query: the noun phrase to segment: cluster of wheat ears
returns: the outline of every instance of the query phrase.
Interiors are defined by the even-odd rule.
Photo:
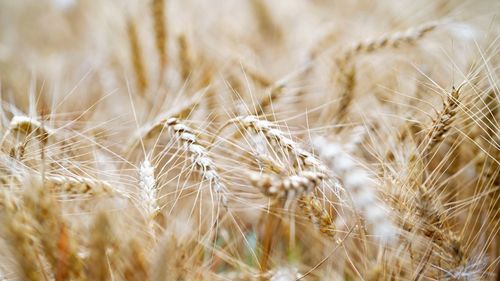
[[[478,0],[367,1],[303,0],[152,0],[144,1],[54,0],[0,0],[0,280],[154,280],[500,280],[500,143],[499,136],[500,2]]]

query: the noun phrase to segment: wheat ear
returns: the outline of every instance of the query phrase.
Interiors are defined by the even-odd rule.
[[[15,204],[4,204],[3,210],[0,211],[2,226],[0,230],[2,232],[2,236],[11,247],[12,253],[17,263],[18,269],[23,280],[36,281],[40,281],[44,280],[39,263],[39,259],[36,247],[39,244],[34,235],[33,222],[33,217],[24,210],[17,208]]]
[[[354,58],[359,55],[372,53],[385,48],[399,48],[402,44],[412,45],[427,34],[435,29],[439,24],[435,22],[431,22],[408,30],[402,33],[401,32],[388,35],[378,38],[370,39],[366,41],[359,42],[346,49],[341,55],[336,58],[336,67],[339,72],[338,77],[338,82],[341,87],[341,98],[336,117],[336,121],[339,122],[344,120],[347,114],[353,99],[354,99],[354,89],[356,84],[355,77],[355,63]]]
[[[153,17],[154,25],[155,40],[157,52],[160,60],[160,75],[162,75],[164,71],[165,67],[167,63],[167,37],[168,37],[166,25],[166,14],[165,10],[166,2],[165,0],[153,0],[151,6],[152,13]]]
[[[7,137],[17,131],[27,134],[35,134],[40,138],[42,142],[46,142],[55,132],[55,130],[51,128],[44,125],[39,121],[29,117],[21,115],[18,115],[13,117],[9,125],[9,128],[2,139],[2,146],[5,141]]]
[[[281,39],[282,34],[280,29],[278,25],[274,21],[272,16],[270,13],[269,9],[266,4],[264,0],[251,0],[252,7],[257,19],[258,26],[259,32],[263,35],[268,39],[272,39],[277,40]]]
[[[134,149],[141,140],[147,140],[161,133],[161,132],[164,127],[164,125],[169,118],[180,118],[178,119],[186,118],[190,113],[196,109],[202,100],[203,95],[204,91],[199,91],[198,93],[188,99],[188,101],[158,116],[152,121],[147,123],[140,128],[136,134],[131,140],[125,147],[125,151],[129,151]]]
[[[154,175],[154,168],[148,159],[145,159],[141,164],[139,170],[139,198],[145,217],[148,222],[148,225],[152,234],[154,234],[154,220],[161,208],[158,205],[157,198],[156,181]]]
[[[258,134],[262,134],[270,143],[275,144],[279,147],[295,155],[300,161],[302,165],[306,168],[326,174],[330,174],[328,168],[318,159],[311,153],[303,149],[294,141],[286,136],[281,130],[277,129],[275,124],[269,121],[260,119],[256,116],[250,115],[248,116],[241,116],[231,119],[222,126],[215,135],[216,136],[226,127],[231,124],[235,124],[240,126],[245,129],[250,130]],[[213,144],[214,139],[212,141]]]
[[[90,251],[87,263],[92,266],[87,267],[87,276],[89,280],[109,280],[110,276],[110,271],[108,263],[108,250],[112,243],[113,235],[111,225],[108,217],[105,213],[101,211],[96,216],[94,220],[90,237],[90,246],[89,244]]]
[[[188,40],[185,34],[181,34],[177,39],[178,46],[179,50],[179,54],[180,70],[181,78],[185,81],[187,81],[193,69],[193,65],[191,53],[190,48],[189,50]]]
[[[136,78],[136,84],[137,82],[139,92],[143,95],[146,90],[148,86],[148,82],[145,68],[141,52],[141,48],[138,37],[136,25],[132,20],[129,20],[127,24],[127,30],[130,48],[132,64],[133,68]]]
[[[454,121],[457,111],[458,111],[460,91],[461,87],[457,88],[453,87],[452,90],[451,95],[449,95],[445,103],[441,112],[439,112],[437,117],[433,121],[431,128],[426,137],[426,145],[424,155],[427,155],[432,152],[435,147],[444,139],[446,133],[449,131],[451,123]]]
[[[339,83],[341,86],[340,100],[336,116],[335,117],[335,121],[338,123],[344,121],[349,112],[350,106],[354,98],[354,89],[356,85],[356,78],[355,74],[356,74],[355,68],[353,64],[343,66],[345,67],[340,71],[339,76]],[[338,127],[339,129],[343,127]]]
[[[263,194],[269,197],[277,199],[285,199],[290,200],[298,197],[304,194],[310,193],[314,191],[326,177],[326,175],[318,172],[304,171],[297,174],[283,178],[274,177],[268,174],[256,173],[250,173],[250,180],[254,186],[258,188]]]
[[[345,65],[347,61],[358,55],[372,53],[387,48],[398,48],[405,44],[408,45],[412,45],[429,33],[436,29],[439,24],[438,22],[431,22],[409,29],[404,32],[399,32],[376,38],[369,39],[365,41],[358,42],[349,47],[337,60],[339,65]]]
[[[128,244],[127,251],[127,262],[123,270],[124,278],[125,281],[145,281],[149,280],[148,267],[148,263],[144,254],[143,248],[140,243],[135,240],[131,240]]]
[[[396,229],[394,224],[391,219],[390,213],[384,201],[379,199],[376,182],[370,175],[368,169],[357,163],[355,157],[350,154],[350,145],[342,144],[335,142],[331,142],[322,137],[314,137],[313,144],[319,154],[336,174],[341,178],[344,188],[352,195],[354,207],[362,212],[367,221],[371,226],[378,239],[385,241],[390,241],[395,237]]]
[[[64,280],[70,277],[80,281],[83,277],[83,265],[82,261],[76,253],[75,246],[69,235],[68,230],[63,220],[57,203],[43,186],[39,179],[32,178],[26,185],[26,193],[24,197],[26,207],[31,213],[36,223],[36,233],[42,246],[42,250],[58,280]]]
[[[299,205],[310,221],[314,224],[318,224],[321,232],[325,235],[334,239],[336,230],[335,223],[335,219],[326,209],[317,197],[312,193],[308,194],[304,195],[299,199]]]
[[[111,184],[105,181],[85,177],[77,176],[49,175],[46,175],[44,182],[45,187],[68,194],[87,194],[95,196],[106,195],[113,195],[128,198],[126,197],[130,197],[125,193],[113,188]]]
[[[222,182],[216,167],[213,161],[209,156],[206,147],[200,144],[194,130],[184,124],[178,118],[170,118],[164,124],[166,127],[171,129],[178,138],[181,144],[185,146],[187,153],[192,157],[190,157],[193,164],[201,173],[203,179],[209,182],[214,191],[219,195],[224,206],[227,206],[227,198],[225,194],[226,188]]]

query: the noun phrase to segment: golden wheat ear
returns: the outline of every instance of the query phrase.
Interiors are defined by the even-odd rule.
[[[311,222],[318,225],[321,232],[325,235],[330,238],[334,238],[336,233],[335,220],[335,216],[330,213],[316,196],[313,192],[302,196],[299,200],[299,205],[304,213]]]
[[[144,248],[138,240],[132,239],[125,245],[125,263],[123,266],[122,270],[125,281],[149,281],[149,263],[146,257]]]
[[[438,114],[434,120],[428,133],[424,141],[425,147],[423,155],[426,156],[430,154],[435,148],[442,141],[449,130],[451,125],[455,119],[459,106],[460,91],[463,85],[462,85],[457,88],[453,87],[451,93],[448,97],[445,102],[442,110]]]
[[[129,41],[131,62],[135,75],[138,92],[143,96],[144,96],[149,84],[147,77],[146,70],[144,63],[142,52],[142,48],[140,45],[140,41],[138,35],[136,24],[131,18],[127,23],[127,32]]]
[[[215,133],[211,143],[213,143],[220,133],[229,125],[234,124],[243,129],[251,131],[257,134],[261,134],[272,144],[276,145],[278,149],[287,151],[296,157],[299,163],[307,169],[317,171],[326,174],[330,174],[329,169],[316,157],[311,153],[301,148],[298,143],[297,143],[285,135],[285,133],[278,129],[274,123],[266,120],[261,119],[256,116],[251,115],[247,116],[240,116],[229,120]]]
[[[155,177],[154,172],[154,168],[148,159],[145,159],[140,165],[138,175],[139,173],[139,205],[144,214],[149,230],[153,238],[155,238],[155,219],[161,210],[158,204],[157,186]]]
[[[38,249],[40,243],[35,234],[34,217],[22,207],[21,202],[13,203],[17,201],[12,195],[2,190],[3,198],[9,200],[11,204],[3,203],[3,207],[0,211],[0,219],[3,227],[0,229],[1,237],[4,241],[8,243],[8,249],[15,261],[17,274],[24,280],[37,281],[45,280],[43,271],[40,265],[40,259]]]
[[[36,221],[35,232],[41,244],[43,253],[50,265],[53,273],[57,280],[64,280],[70,278],[80,280],[84,277],[83,266],[83,262],[78,253],[79,248],[62,216],[59,204],[54,198],[49,189],[43,185],[41,180],[37,178],[32,178],[26,181],[26,192],[24,197],[25,205]]]
[[[88,280],[110,280],[111,272],[110,267],[110,261],[113,257],[113,253],[110,252],[115,239],[112,226],[108,215],[102,211],[101,211],[95,215],[89,239],[89,255],[86,261],[86,276]]]
[[[156,47],[160,63],[160,69],[159,73],[160,77],[164,74],[165,69],[168,62],[168,52],[167,48],[168,40],[168,31],[166,25],[167,20],[166,15],[166,10],[167,0],[153,0],[151,4],[151,11],[153,16],[155,39]]]
[[[4,135],[0,144],[2,147],[6,140],[11,135],[16,132],[21,132],[27,135],[33,135],[39,139],[43,142],[47,142],[49,138],[55,134],[55,130],[51,128],[44,125],[39,121],[29,117],[20,115],[17,115],[12,118],[7,131]]]

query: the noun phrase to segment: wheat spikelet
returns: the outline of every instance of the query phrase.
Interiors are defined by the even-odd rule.
[[[129,42],[130,54],[132,62],[132,66],[136,77],[136,81],[138,88],[139,93],[143,96],[148,86],[148,82],[145,68],[141,51],[142,49],[139,42],[136,25],[131,19],[127,23],[127,31]]]
[[[157,52],[159,57],[160,63],[160,76],[164,71],[165,67],[167,63],[167,29],[165,25],[166,17],[165,7],[166,5],[165,0],[153,0],[151,4],[151,9],[153,17],[154,23],[155,40]]]
[[[409,163],[411,169],[416,170],[408,175],[408,184],[413,186],[415,193],[412,199],[413,203],[408,212],[407,217],[411,217],[401,226],[409,232],[419,233],[429,239],[428,241],[432,243],[432,247],[439,248],[439,252],[438,261],[434,261],[431,256],[436,254],[430,252],[427,254],[419,254],[425,257],[431,264],[438,263],[442,271],[451,278],[463,269],[463,267],[472,261],[468,255],[460,237],[456,235],[450,225],[448,215],[440,197],[434,188],[429,188],[425,183],[419,184],[418,181],[413,180],[414,174],[422,173],[423,163],[417,156],[412,154]],[[410,241],[410,245],[417,244]]]
[[[216,167],[212,160],[208,155],[206,147],[199,142],[194,130],[181,122],[178,118],[173,117],[171,118],[162,118],[161,126],[164,128],[173,130],[174,135],[178,137],[178,141],[185,147],[187,153],[188,153],[193,164],[201,173],[202,178],[208,182],[213,190],[219,195],[224,205],[227,205],[227,198],[224,193],[226,189],[225,185],[222,182]],[[143,131],[140,135],[147,136],[154,133],[152,132],[157,129],[159,125],[158,123],[154,123],[154,125]]]

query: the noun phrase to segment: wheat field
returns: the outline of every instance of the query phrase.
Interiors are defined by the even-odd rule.
[[[210,0],[0,0],[0,280],[122,280],[131,281],[200,280],[367,280],[500,280],[500,83],[500,2],[492,0],[351,0]]]

